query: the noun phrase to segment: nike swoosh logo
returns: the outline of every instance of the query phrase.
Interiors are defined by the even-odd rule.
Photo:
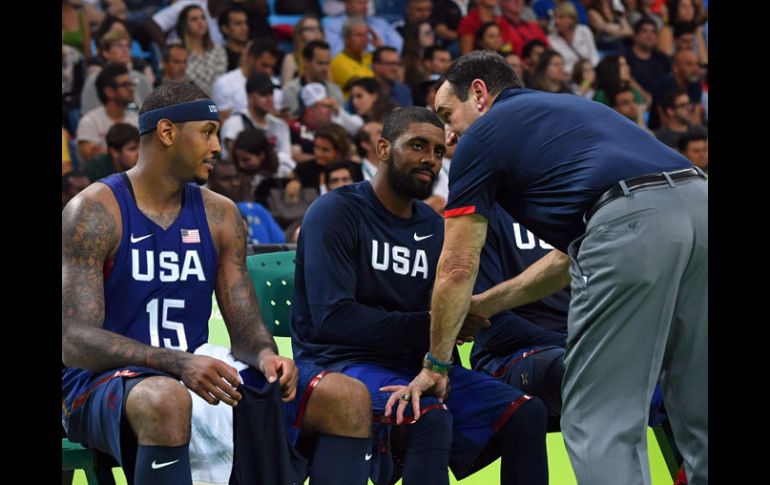
[[[181,460],[178,459],[173,461],[158,464],[154,461],[152,462],[151,467],[153,469],[159,469],[173,464]]]
[[[368,461],[371,459],[372,455],[371,453],[367,453],[365,456],[365,460]]]
[[[130,239],[131,244],[139,242],[150,237],[154,235],[155,234],[149,234],[141,237],[135,238],[132,233]]]
[[[432,234],[425,236],[418,236],[416,232],[415,231],[413,238],[414,236],[414,241],[418,242],[431,237],[434,235]]]

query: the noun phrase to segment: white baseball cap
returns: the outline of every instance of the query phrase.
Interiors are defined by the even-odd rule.
[[[325,86],[320,83],[309,83],[301,89],[300,94],[301,99],[305,107],[310,107],[322,100],[328,97]]]

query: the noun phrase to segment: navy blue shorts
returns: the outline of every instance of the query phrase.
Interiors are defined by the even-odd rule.
[[[295,363],[298,370],[298,378],[296,396],[294,400],[283,404],[283,409],[287,424],[289,439],[293,444],[297,444],[298,439],[308,401],[313,391],[323,377],[331,371],[329,368],[313,364],[306,361],[296,361]]]
[[[550,414],[554,416],[561,416],[561,385],[564,367],[564,359],[565,348],[557,346],[537,346],[520,350],[512,354],[495,358],[485,365],[483,371],[505,382],[511,386],[521,390],[544,401]]]
[[[133,469],[136,453],[136,438],[124,416],[123,410],[126,398],[132,387],[145,378],[157,375],[171,377],[163,372],[143,367],[131,366],[109,371],[96,375],[90,379],[86,388],[77,395],[63,397],[64,402],[70,405],[63,408],[63,423],[67,431],[69,440],[108,454],[117,460],[123,468]],[[70,389],[69,383],[63,380],[63,389]]]
[[[85,446],[104,452],[115,458],[123,468],[133,469],[136,455],[137,443],[135,435],[131,429],[124,412],[125,401],[131,389],[143,379],[156,375],[174,377],[153,369],[132,366],[95,375],[91,380],[85,391],[76,396],[64,396],[64,401],[69,404],[69,408],[64,410],[63,421],[70,441],[81,443]],[[263,388],[267,382],[264,376],[259,370],[249,367],[239,373],[245,384],[257,389]],[[293,444],[296,440],[298,431],[287,427],[289,438]],[[67,389],[75,386],[68,386],[69,382],[63,382],[63,388]]]
[[[512,354],[491,359],[480,370],[492,376],[500,379],[508,384],[544,401],[551,416],[559,417],[561,413],[561,385],[564,369],[564,348],[557,346],[537,346],[520,350]],[[661,423],[667,419],[663,402],[660,384],[656,384],[650,407],[648,424],[653,427]],[[553,426],[549,425],[549,431],[559,431],[558,418]]]
[[[437,408],[447,409],[453,415],[453,441],[450,456],[450,467],[457,479],[461,479],[497,458],[500,454],[499,447],[492,439],[514,411],[531,397],[487,375],[455,365],[449,373],[451,388],[449,396],[442,405],[434,396],[421,396],[421,414]],[[395,412],[390,418],[384,418],[385,405],[391,393],[378,391],[380,387],[391,385],[407,385],[415,376],[414,371],[388,368],[374,364],[362,363],[337,364],[328,368],[305,362],[297,362],[300,376],[298,387],[298,397],[293,405],[294,411],[289,410],[286,414],[294,416],[294,426],[300,426],[307,400],[316,384],[331,370],[357,379],[366,385],[371,395],[374,423],[373,453],[389,455],[380,458],[390,460],[390,443],[389,438],[391,427],[395,425]],[[411,406],[407,406],[405,413],[405,425],[413,423]],[[477,462],[483,451],[485,456],[483,465]],[[381,461],[373,458],[373,462]]]

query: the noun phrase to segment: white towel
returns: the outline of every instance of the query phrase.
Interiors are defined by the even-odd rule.
[[[233,458],[233,416],[232,407],[223,403],[213,406],[193,392],[189,391],[192,398],[192,413],[190,451],[190,460],[193,482],[198,483],[218,484],[228,485]],[[203,355],[219,359],[236,368],[239,372],[247,368],[246,364],[236,360],[228,348],[207,343],[201,346],[195,351],[195,355]]]

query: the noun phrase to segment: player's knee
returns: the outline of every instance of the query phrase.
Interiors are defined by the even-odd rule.
[[[521,405],[510,417],[501,430],[504,439],[506,438],[522,440],[535,440],[542,439],[546,432],[548,415],[546,406],[544,402],[538,398],[534,397]]]
[[[162,376],[154,376],[146,379],[134,386],[126,401],[126,414],[132,427],[140,439],[140,443],[149,441],[153,444],[164,445],[177,445],[189,442],[192,401],[188,391],[183,384],[171,378]]]
[[[371,433],[372,413],[371,397],[367,388],[362,382],[352,378],[347,378],[347,393],[351,409],[356,434],[363,436],[367,436]]]
[[[550,412],[557,415],[561,413],[562,401],[561,388],[565,370],[563,353],[559,357],[552,361],[546,372],[546,403]]]
[[[452,441],[453,418],[451,414],[448,410],[441,408],[435,408],[429,410],[420,416],[420,419],[410,426],[415,430],[419,430],[420,435],[429,436],[433,446],[437,448],[444,448],[449,449]],[[415,439],[415,433],[410,429],[410,442]]]
[[[349,422],[349,432],[361,437],[368,437],[371,432],[371,398],[365,385],[357,379],[338,373],[329,375],[334,378],[330,380],[325,385],[324,392],[328,401],[336,403],[330,411],[335,422]]]
[[[354,437],[368,437],[371,433],[371,400],[367,388],[358,380],[339,373],[329,373],[321,380],[311,396],[302,429],[330,434]]]

